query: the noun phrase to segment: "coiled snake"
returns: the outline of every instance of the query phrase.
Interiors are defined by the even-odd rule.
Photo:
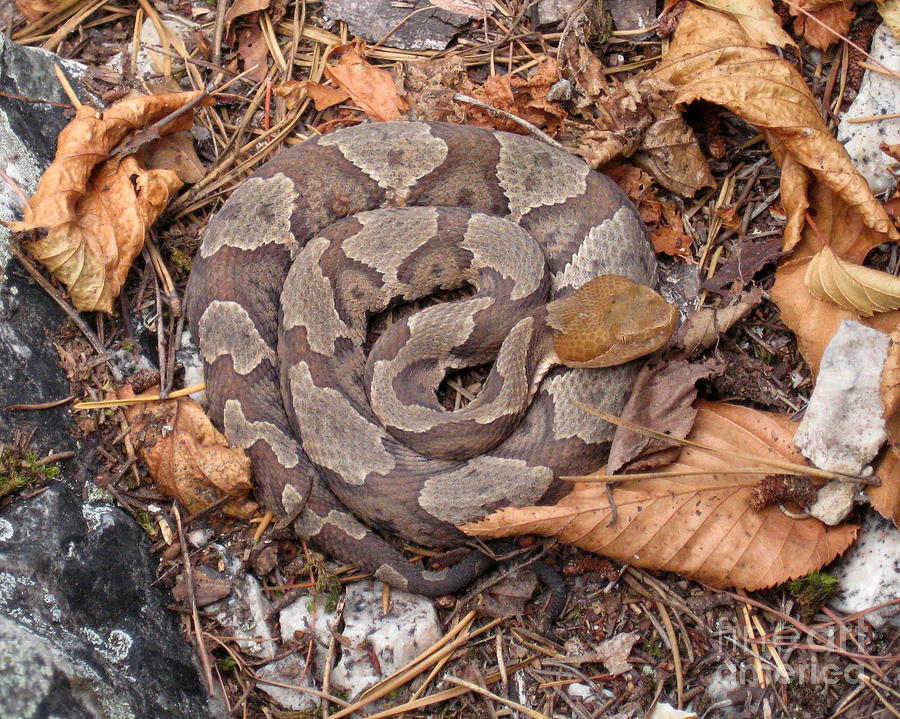
[[[461,544],[465,536],[455,527],[503,506],[533,504],[558,493],[555,476],[593,470],[604,460],[613,428],[572,405],[572,399],[612,412],[621,411],[636,370],[635,363],[601,369],[586,368],[627,360],[658,348],[674,328],[675,311],[642,284],[654,284],[655,264],[645,230],[633,206],[612,182],[565,152],[528,137],[444,123],[394,122],[363,125],[324,135],[282,152],[239,186],[209,224],[194,262],[187,294],[187,312],[205,363],[209,411],[232,445],[248,450],[263,503],[321,549],[354,563],[392,585],[429,595],[455,592],[480,570],[477,558],[438,573],[412,566],[372,528],[428,546]],[[427,308],[391,326],[365,359],[366,319],[389,305],[467,285],[476,288],[472,297]],[[448,370],[486,362],[508,336],[477,399],[456,413],[439,406],[434,392]],[[563,361],[576,368],[551,366]]]

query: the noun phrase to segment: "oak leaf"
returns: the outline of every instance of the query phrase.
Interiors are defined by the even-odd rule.
[[[617,521],[610,526],[612,511],[604,483],[580,483],[556,505],[504,509],[461,528],[471,536],[498,537],[534,533],[554,538],[641,567],[675,572],[720,587],[736,586],[751,590],[772,586],[819,569],[844,551],[856,537],[857,527],[850,525],[827,527],[816,519],[792,519],[775,506],[756,511],[747,504],[760,477],[734,473],[736,460],[685,446],[676,462],[659,471],[704,473],[699,476],[667,477],[626,481],[627,475],[611,478]],[[714,448],[796,463],[805,462],[790,442],[798,424],[781,415],[733,405],[701,402],[689,439]]]
[[[675,103],[684,107],[699,99],[724,106],[762,130],[784,172],[786,156],[792,158],[794,172],[810,171],[814,178],[830,187],[836,195],[859,213],[869,227],[896,240],[900,237],[880,202],[873,196],[864,177],[856,170],[843,146],[835,139],[820,113],[815,98],[796,69],[772,51],[754,46],[737,21],[719,12],[688,4],[668,51],[654,74],[677,88]],[[797,242],[802,224],[795,222],[785,233],[785,245],[788,249]],[[792,175],[790,181],[801,188],[805,183]]]
[[[852,10],[853,0],[800,0],[790,7],[790,13],[795,16],[794,29],[797,33],[801,33],[810,45],[820,50],[824,50],[840,40],[842,36],[846,37],[852,22],[856,13]]]
[[[339,87],[344,89],[366,114],[378,121],[398,120],[408,108],[406,101],[399,95],[392,76],[388,71],[371,65],[367,60],[365,54],[365,41],[358,37],[349,43],[334,48],[328,57],[329,60],[337,59],[336,65],[326,61],[325,75]]]
[[[824,246],[808,263],[804,280],[808,290],[819,299],[829,300],[846,309],[851,310],[864,317],[871,317],[874,313],[900,309],[900,278],[895,276],[843,260],[836,256],[829,246]]]
[[[130,435],[141,459],[147,467],[157,489],[166,496],[177,499],[189,512],[194,513],[224,499],[220,509],[226,515],[244,519],[253,515],[259,507],[248,497],[252,489],[250,460],[242,450],[229,447],[223,435],[214,428],[200,405],[189,397],[180,399],[141,403],[129,407],[125,414],[130,424]]]
[[[782,47],[796,44],[789,34],[783,30],[781,20],[774,10],[771,0],[699,0],[706,6],[732,15],[742,27],[749,39],[761,47],[770,44]]]
[[[136,155],[110,157],[111,152],[129,133],[162,119],[198,96],[193,91],[131,98],[119,102],[100,112],[84,104],[78,108],[75,117],[59,134],[55,160],[42,176],[21,222],[9,222],[10,229],[17,231],[46,228],[48,233],[42,239],[25,244],[26,250],[42,263],[68,288],[73,305],[80,311],[110,311],[134,258],[142,249],[147,230],[183,183],[177,172],[168,168],[148,169],[139,158],[149,150],[146,146]],[[186,113],[159,130],[164,135],[190,129],[192,114]]]

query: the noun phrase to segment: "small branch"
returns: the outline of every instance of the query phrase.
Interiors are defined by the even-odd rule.
[[[560,149],[564,149],[562,145],[544,132],[529,122],[511,113],[494,107],[488,104],[467,95],[456,93],[453,97],[454,100],[470,104],[480,108],[494,115],[506,118],[526,129],[540,139],[549,144]]]
[[[10,245],[12,253],[32,278],[61,308],[78,328],[96,351],[101,355],[105,353],[105,349],[96,335],[87,325],[76,310],[71,306],[53,286],[50,282],[45,279],[30,260],[25,256],[17,242],[11,240]]]

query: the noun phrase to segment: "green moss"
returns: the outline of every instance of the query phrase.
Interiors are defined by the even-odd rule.
[[[316,585],[316,593],[326,596],[324,609],[328,612],[335,612],[343,590],[343,586],[338,578],[324,568],[321,568],[317,574]]]
[[[816,613],[824,603],[837,594],[840,590],[840,584],[838,578],[823,572],[814,572],[792,581],[787,584],[788,589],[800,605],[806,616]]]
[[[58,476],[59,467],[56,463],[41,464],[35,453],[8,447],[0,450],[0,497],[14,493],[26,488],[32,488],[41,486],[50,480]]]
[[[169,254],[169,258],[178,270],[182,272],[186,275],[190,272],[192,265],[191,258],[181,251],[176,249],[172,249]]]
[[[157,527],[148,513],[137,509],[134,514],[135,520],[139,525],[151,538],[155,538],[157,534]]]
[[[646,653],[655,659],[661,659],[664,653],[663,651],[664,645],[662,641],[658,636],[654,638],[646,641],[643,646]]]
[[[216,664],[219,670],[223,672],[230,672],[234,670],[238,667],[238,663],[232,656],[228,655],[218,660]]]

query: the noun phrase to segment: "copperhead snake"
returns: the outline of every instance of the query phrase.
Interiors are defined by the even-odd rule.
[[[251,458],[262,502],[320,549],[363,568],[393,586],[430,596],[456,591],[483,569],[478,558],[438,572],[415,567],[375,532],[379,530],[425,546],[460,545],[466,537],[455,527],[503,506],[533,504],[559,493],[557,476],[596,470],[608,451],[612,427],[575,407],[572,399],[615,413],[621,411],[635,374],[636,362],[596,370],[597,364],[628,360],[659,348],[674,328],[675,311],[645,285],[655,284],[655,258],[636,210],[614,183],[569,154],[529,137],[445,123],[391,122],[356,126],[312,139],[279,154],[238,187],[208,225],[195,259],[187,292],[187,312],[205,364],[209,412],[232,446],[244,448]],[[473,296],[421,310],[388,328],[365,359],[366,319],[386,306],[467,285],[476,288]],[[435,390],[448,370],[487,362],[498,355],[478,397],[460,411],[448,412],[437,403]]]

